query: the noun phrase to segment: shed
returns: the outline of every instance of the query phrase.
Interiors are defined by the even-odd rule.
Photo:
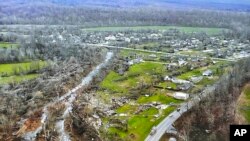
[[[214,73],[210,70],[207,70],[203,72],[203,76],[210,76]]]
[[[180,92],[176,92],[175,94],[174,92],[174,98],[182,100],[187,100],[189,98],[189,94]]]

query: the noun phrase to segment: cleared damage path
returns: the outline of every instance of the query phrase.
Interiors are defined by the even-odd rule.
[[[59,120],[56,124],[56,128],[59,134],[60,138],[61,141],[70,141],[70,137],[69,136],[64,129],[64,121],[67,116],[72,109],[72,102],[76,100],[75,99],[77,95],[77,91],[87,86],[92,82],[94,77],[99,74],[101,69],[105,68],[109,63],[111,60],[113,56],[113,54],[112,52],[108,52],[104,61],[95,68],[82,80],[81,84],[80,84],[63,96],[59,98],[51,103],[47,104],[43,109],[43,114],[41,118],[41,126],[34,131],[26,133],[23,137],[26,140],[32,141],[35,140],[36,136],[42,131],[43,127],[46,123],[49,113],[47,109],[48,107],[60,102],[64,103],[66,106],[65,110],[66,109],[63,113],[62,118],[62,120]]]

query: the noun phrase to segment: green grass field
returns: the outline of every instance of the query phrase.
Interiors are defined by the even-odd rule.
[[[0,42],[0,48],[7,48],[14,47],[14,48],[18,46],[18,45],[14,43],[4,42]]]
[[[153,80],[152,75],[157,74],[163,74],[164,72],[164,65],[150,62],[146,62],[138,64],[137,64],[130,67],[129,71],[127,72],[122,76],[117,73],[113,72],[113,71],[108,74],[108,75],[101,84],[101,87],[108,90],[113,92],[124,93],[128,93],[129,89],[136,87],[141,83],[150,84]]]
[[[181,31],[182,32],[190,33],[195,32],[206,32],[208,34],[217,34],[221,32],[222,30],[226,30],[228,29],[218,28],[211,28],[195,27],[188,27],[172,26],[135,26],[133,27],[102,27],[86,28],[82,30],[87,31],[117,31],[134,30],[162,30],[177,29]]]
[[[188,80],[193,76],[201,76],[202,74],[202,72],[200,68],[198,69],[196,69],[182,74],[178,76],[179,79],[183,79]]]
[[[109,132],[113,134],[117,134],[118,135],[124,140],[143,141],[151,131],[152,127],[158,124],[167,116],[173,111],[175,110],[175,107],[170,107],[166,108],[158,118],[155,118],[154,115],[159,114],[159,110],[155,108],[152,107],[136,115],[129,114],[129,117],[127,118],[128,124],[128,131],[123,131],[113,127],[109,128]],[[128,108],[128,110],[134,109],[133,108]],[[124,117],[121,118],[124,119]],[[126,113],[125,111],[124,113]],[[126,120],[126,117],[125,118]]]
[[[179,101],[181,100],[177,100],[171,97],[170,97],[163,93],[161,93],[157,91],[155,94],[149,97],[141,97],[136,101],[140,104],[146,104],[152,102],[159,102],[163,104],[168,104],[172,102],[177,103],[181,102]]]
[[[17,83],[24,81],[33,79],[39,76],[37,75],[39,74],[30,74],[26,75],[16,76],[4,77],[0,77],[0,86],[2,84]]]
[[[13,82],[18,83],[25,80],[28,80],[36,78],[39,74],[33,72],[41,69],[45,67],[46,67],[47,63],[43,61],[35,61],[33,62],[20,63],[6,64],[0,64],[0,84],[4,84],[13,83]]]
[[[131,100],[135,103],[135,105],[128,103],[115,110],[119,114],[125,114],[128,116],[122,117],[114,117],[122,120],[126,120],[128,124],[128,131],[125,131],[122,129],[111,126],[108,130],[109,134],[117,135],[124,140],[143,141],[149,133],[151,131],[152,127],[156,125],[161,121],[175,109],[175,107],[169,107],[162,111],[158,118],[153,116],[161,112],[157,109],[152,107],[142,112],[135,114],[135,112],[139,109],[140,105],[144,104],[148,104],[154,102],[159,102],[167,105],[171,103],[178,103],[182,102],[171,97],[167,96],[168,90],[161,90],[152,88],[148,88],[144,90],[146,95],[146,92],[152,96],[147,97],[143,95],[139,96],[139,98],[135,100]],[[148,84],[152,83],[154,80],[154,75],[157,74],[164,76],[166,72],[164,65],[151,62],[143,62],[145,63],[136,64],[130,67],[128,71],[124,75],[120,75],[112,71],[108,75],[101,84],[101,88],[105,89],[112,93],[111,96],[117,95],[121,95],[129,94],[129,90],[137,86],[142,82]],[[109,117],[105,120],[109,120],[109,118],[115,118],[113,117]]]
[[[21,73],[26,73],[33,70],[38,70],[46,66],[46,62],[42,61],[37,61],[33,62],[20,63],[6,64],[0,64],[0,75],[6,74],[7,76]]]

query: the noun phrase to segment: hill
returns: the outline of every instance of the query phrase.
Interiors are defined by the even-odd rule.
[[[17,6],[21,5],[22,6],[26,4],[51,4],[63,6],[88,6],[95,7],[99,6],[106,7],[128,7],[155,6],[166,7],[166,6],[175,8],[184,6],[187,7],[195,8],[212,9],[229,10],[246,11],[250,11],[250,1],[246,0],[234,1],[236,0],[11,0],[7,1],[3,0],[0,0],[1,5],[4,6]]]

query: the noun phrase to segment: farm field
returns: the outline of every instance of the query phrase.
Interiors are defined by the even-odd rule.
[[[6,42],[0,42],[0,48],[7,48],[14,47],[14,48],[18,46],[18,44]]]
[[[28,80],[34,79],[40,75],[38,74],[30,74],[26,75],[15,76],[5,77],[0,77],[0,85],[5,84],[13,83],[17,83]]]
[[[29,80],[37,77],[40,74],[37,74],[37,70],[38,71],[43,68],[46,67],[47,63],[43,61],[35,61],[33,62],[18,63],[6,64],[0,64],[0,84],[7,84],[13,82],[20,82],[24,80]]]

